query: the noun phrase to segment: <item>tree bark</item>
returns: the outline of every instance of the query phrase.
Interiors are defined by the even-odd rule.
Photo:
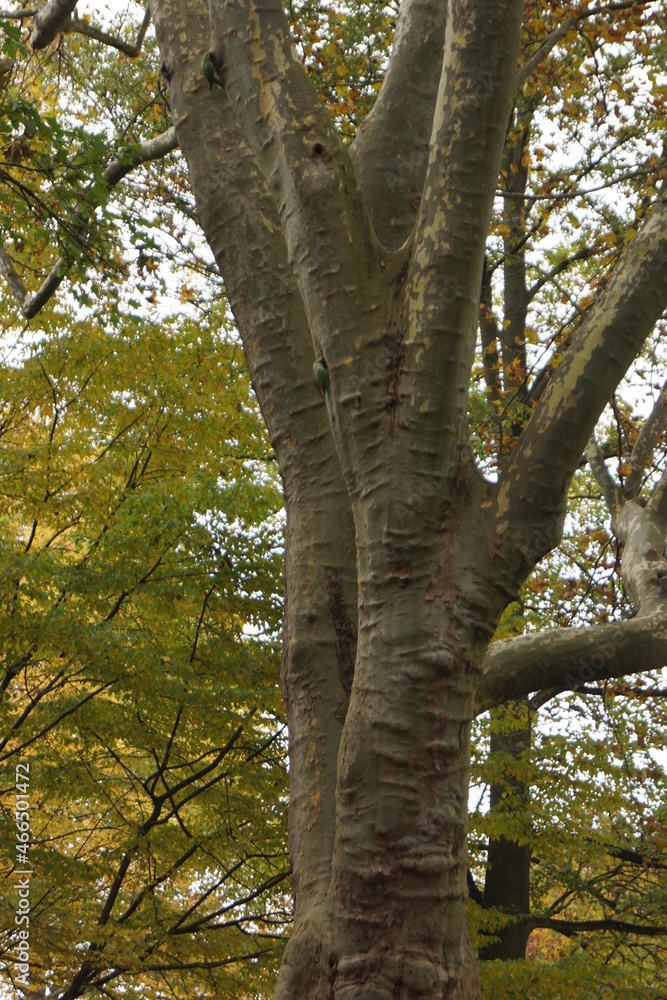
[[[667,273],[655,272],[655,261],[667,248],[660,208],[651,219],[553,378],[496,485],[485,483],[468,449],[467,395],[475,348],[485,244],[513,92],[523,3],[518,0],[458,0],[425,6],[431,27],[424,33],[417,1],[407,3],[385,98],[350,156],[296,58],[280,0],[210,0],[210,26],[201,0],[151,0],[178,141],[186,156],[202,225],[218,261],[283,478],[287,514],[283,686],[290,732],[290,841],[296,897],[295,925],[275,990],[278,1000],[473,1000],[480,991],[465,931],[467,804],[471,722],[476,705],[503,686],[484,656],[499,616],[537,560],[558,541],[566,487],[605,401],[667,300]],[[413,123],[399,89],[415,52],[422,52],[427,86]],[[406,175],[398,167],[384,193],[377,164],[391,164],[392,129],[417,150]],[[315,359],[328,370],[332,419],[311,378]],[[224,87],[210,90],[199,69],[208,49]],[[395,227],[385,201],[397,198]]]

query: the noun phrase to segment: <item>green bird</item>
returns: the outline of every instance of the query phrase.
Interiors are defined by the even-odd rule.
[[[313,373],[315,381],[322,395],[326,399],[330,420],[333,421],[333,415],[329,387],[329,380],[327,368],[323,358],[316,360],[313,364]]]
[[[202,73],[209,83],[210,90],[212,90],[213,85],[215,84],[224,89],[224,85],[217,76],[210,52],[207,52],[203,58],[201,69]]]

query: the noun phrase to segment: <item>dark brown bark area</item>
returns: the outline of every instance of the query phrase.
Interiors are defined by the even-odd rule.
[[[530,911],[530,879],[531,849],[529,843],[520,843],[508,837],[501,836],[489,839],[486,872],[482,904],[486,908],[496,907],[513,916],[527,916]],[[485,960],[512,960],[524,958],[530,930],[523,921],[512,921],[498,932],[499,941],[486,945],[479,956]],[[514,760],[530,746],[530,727],[521,730],[504,733],[492,733],[490,743],[490,754],[506,754]],[[500,808],[505,791],[502,786],[492,785],[490,792],[490,811]],[[528,789],[513,779],[514,792],[525,809]]]

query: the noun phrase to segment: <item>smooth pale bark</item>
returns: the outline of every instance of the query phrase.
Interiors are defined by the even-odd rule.
[[[479,714],[508,700],[546,689],[554,693],[593,682],[659,668],[667,664],[667,614],[666,609],[657,614],[586,628],[575,628],[521,635],[515,639],[494,642],[489,648],[484,663],[484,671],[476,692],[475,711]]]
[[[63,30],[76,6],[78,0],[49,0],[39,10],[35,17],[33,30],[30,39],[31,46],[35,49],[41,49],[47,47],[55,38],[58,33]]]
[[[406,241],[412,233],[420,207],[439,78],[441,73],[444,37],[448,5],[446,1],[434,4],[431,0],[405,0],[400,9],[390,64],[377,100],[371,112],[361,124],[357,135],[350,148],[351,159],[364,195],[364,199],[376,231],[383,244],[394,250]],[[393,135],[393,142],[387,143],[387,135]]]

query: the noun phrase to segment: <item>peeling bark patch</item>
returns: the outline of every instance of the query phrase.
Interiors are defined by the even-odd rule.
[[[455,603],[459,593],[459,587],[451,580],[451,576],[448,568],[443,561],[439,565],[435,576],[428,585],[425,594],[425,600],[430,602],[438,598],[442,599],[443,604],[450,604]]]
[[[405,587],[409,581],[411,576],[412,563],[411,560],[402,560],[404,561],[388,562],[388,568],[389,574],[391,578],[399,581],[399,587]]]
[[[326,587],[328,598],[329,618],[336,637],[335,643],[341,684],[348,699],[352,686],[356,656],[357,638],[355,629],[348,615],[341,577],[337,572],[333,571],[327,575]]]

